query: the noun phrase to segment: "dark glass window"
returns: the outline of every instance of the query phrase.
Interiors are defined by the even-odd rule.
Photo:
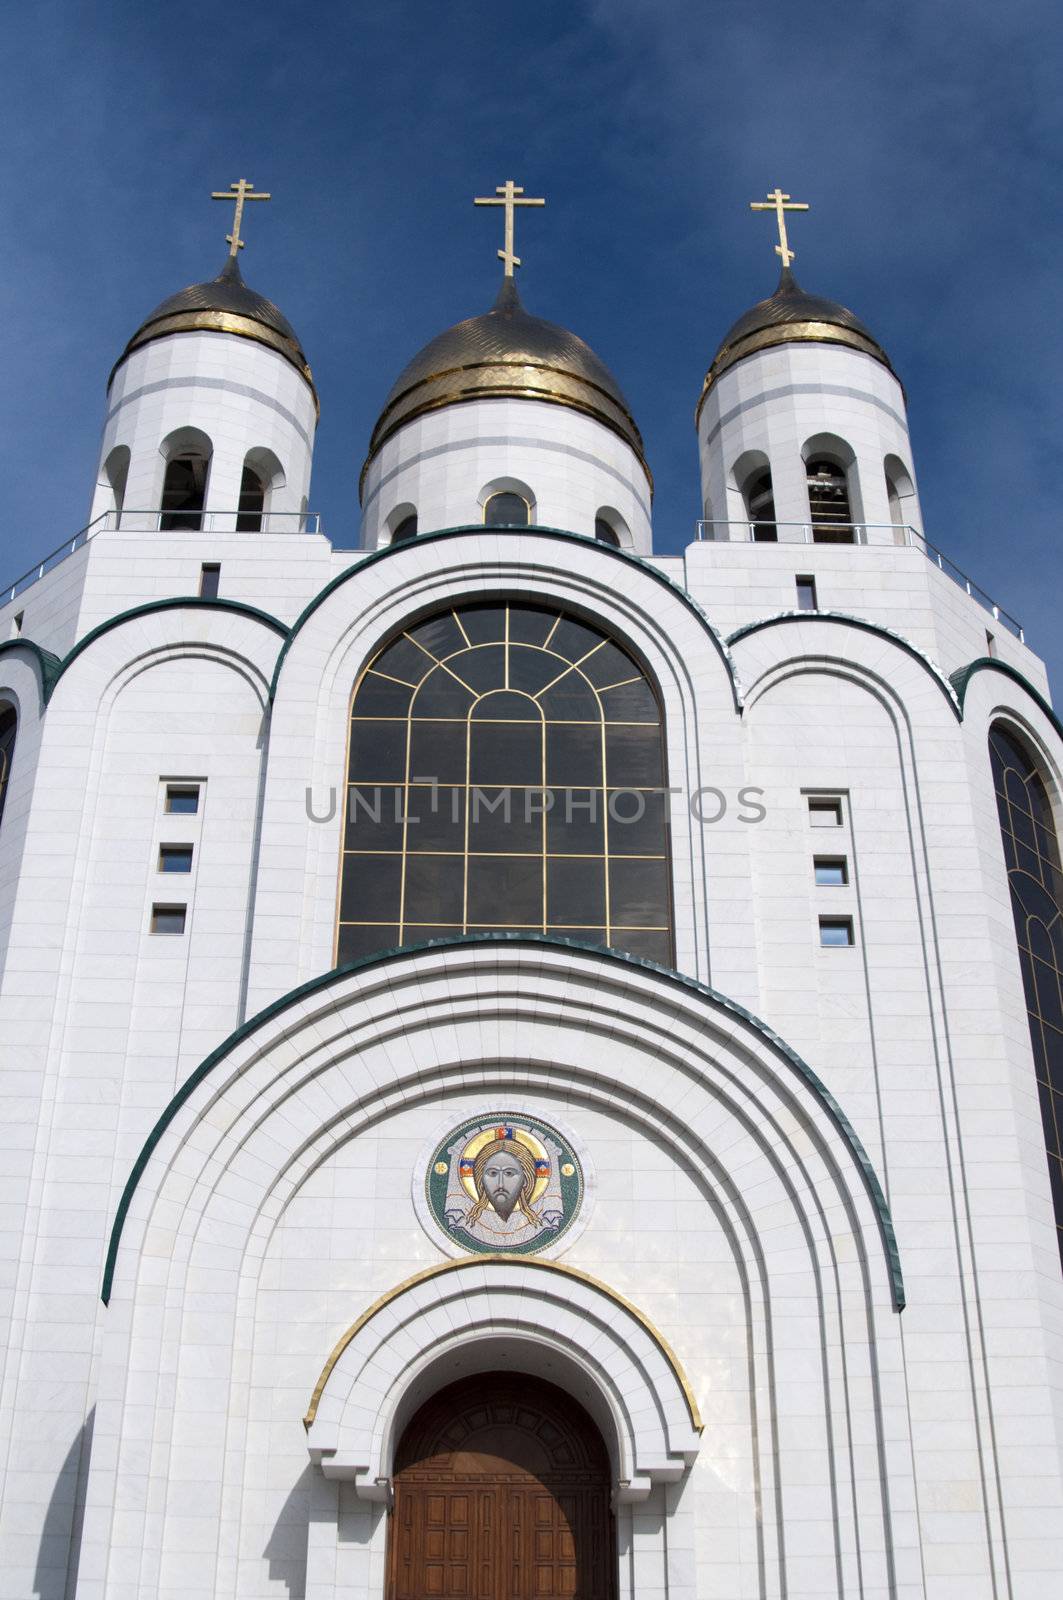
[[[808,461],[806,466],[809,502],[813,541],[817,543],[854,543],[855,539],[846,471],[828,458],[816,457]]]
[[[484,508],[484,521],[486,525],[507,526],[528,526],[530,522],[530,505],[521,495],[511,492],[501,492],[493,495],[486,501]]]
[[[854,943],[854,932],[852,919],[841,917],[820,917],[819,922],[820,944],[825,947],[851,947]]]
[[[152,906],[151,919],[151,933],[163,935],[183,935],[185,931],[187,909],[186,905],[163,905],[157,904]]]
[[[394,529],[391,538],[391,544],[397,544],[415,538],[418,532],[418,518],[416,513],[404,517]]]
[[[814,576],[807,575],[803,576],[799,575],[795,579],[796,585],[797,609],[813,611],[818,608],[816,581]]]
[[[200,791],[198,785],[168,785],[166,791],[165,809],[168,814],[194,814],[198,812]]]
[[[989,749],[1012,904],[1044,1130],[1060,1249],[1063,1261],[1063,999],[1063,883],[1058,842],[1049,795],[1037,767],[1022,742],[999,723],[990,730]]]
[[[425,619],[393,639],[373,658],[356,687],[352,709],[337,958],[341,963],[395,945],[475,931],[533,931],[627,950],[671,965],[673,956],[667,782],[662,721],[655,690],[626,649],[583,621],[552,609],[495,602],[462,607]]]
[[[594,527],[596,540],[618,548],[620,547],[620,540],[613,526],[604,517],[596,517]]]
[[[17,715],[13,707],[5,706],[0,709],[0,820],[2,820],[7,794],[17,730]]]
[[[221,566],[217,563],[203,563],[201,567],[199,594],[201,598],[215,599],[219,596]]]
[[[183,455],[172,458],[167,464],[162,495],[160,526],[162,531],[182,530],[199,530],[202,525],[208,467],[208,460],[201,456]]]
[[[843,857],[814,857],[814,879],[817,886],[827,887],[832,886],[844,886],[848,884],[847,860]]]
[[[165,844],[160,847],[158,871],[168,873],[190,873],[192,869],[193,855],[193,845],[184,845]]]

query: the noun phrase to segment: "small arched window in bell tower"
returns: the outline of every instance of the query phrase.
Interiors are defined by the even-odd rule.
[[[743,491],[750,528],[750,537],[757,542],[777,542],[778,538],[772,478],[770,469],[766,468],[753,474],[747,481]]]
[[[245,462],[242,472],[236,525],[237,531],[250,532],[261,532],[265,507],[266,486],[256,469]]]
[[[855,538],[846,469],[824,455],[809,458],[806,465],[810,515],[813,543],[854,543]]]
[[[172,456],[167,462],[162,493],[160,527],[162,531],[201,530],[206,491],[209,457],[196,453],[182,453]]]
[[[392,534],[391,541],[392,545],[415,539],[418,533],[418,517],[416,512],[405,516],[399,521]]]
[[[484,504],[484,523],[488,526],[512,526],[525,527],[530,524],[530,506],[523,496],[511,491],[501,491],[491,495]]]
[[[620,548],[620,538],[611,523],[601,516],[596,516],[594,526],[595,539],[614,548]]]

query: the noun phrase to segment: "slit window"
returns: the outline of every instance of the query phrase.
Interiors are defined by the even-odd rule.
[[[850,947],[855,943],[852,918],[846,917],[820,917],[819,922],[819,941],[821,946],[827,948]]]
[[[797,575],[796,580],[797,609],[807,611],[814,611],[818,609],[816,581],[813,575]]]
[[[193,855],[193,846],[181,844],[165,844],[160,847],[158,870],[165,873],[190,873],[192,869]]]
[[[166,814],[194,815],[199,811],[200,789],[199,785],[183,784],[168,784],[166,788],[165,808]]]
[[[200,597],[206,599],[216,599],[219,593],[221,565],[217,563],[204,563],[201,567],[199,593]]]
[[[184,934],[186,926],[187,906],[183,904],[153,904],[151,914],[151,934],[156,935],[179,936]]]
[[[808,807],[810,824],[815,827],[841,827],[843,820],[842,802],[840,797],[816,796],[808,798]]]
[[[814,875],[816,885],[822,887],[837,887],[846,886],[849,882],[847,861],[845,857],[814,857]]]

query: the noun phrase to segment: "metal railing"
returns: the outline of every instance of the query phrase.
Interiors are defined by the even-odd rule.
[[[912,525],[892,523],[768,522],[703,519],[696,523],[697,539],[704,542],[748,542],[866,546],[898,546],[916,548],[1023,643],[1025,639],[1022,624],[1001,606],[954,562]]]
[[[266,512],[254,518],[259,526],[250,527],[251,514],[236,511],[192,513],[126,510],[112,510],[104,512],[15,580],[0,590],[0,605],[10,603],[97,535],[104,532],[139,533],[173,532],[241,533],[249,532],[301,534],[321,532],[319,513],[297,512]]]

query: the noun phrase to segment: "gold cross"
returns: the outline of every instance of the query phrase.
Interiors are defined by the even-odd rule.
[[[496,187],[496,195],[502,198],[488,197],[474,199],[474,205],[503,205],[505,210],[504,249],[497,251],[498,257],[504,261],[504,275],[512,278],[514,267],[521,264],[521,259],[514,254],[514,215],[516,206],[543,206],[546,202],[541,198],[524,198],[523,188],[515,185],[513,180],[506,180],[505,185]]]
[[[775,253],[779,255],[785,270],[795,257],[793,251],[789,249],[785,220],[785,211],[807,211],[810,206],[806,203],[791,202],[790,196],[777,188],[769,193],[766,202],[750,202],[750,208],[756,211],[776,211],[780,242],[775,248]]]
[[[235,202],[235,209],[232,232],[225,237],[230,246],[230,257],[236,257],[239,249],[244,248],[245,242],[240,236],[240,229],[245,201],[268,201],[272,196],[266,192],[255,193],[251,182],[242,178],[230,185],[228,191],[212,193],[211,199]]]

